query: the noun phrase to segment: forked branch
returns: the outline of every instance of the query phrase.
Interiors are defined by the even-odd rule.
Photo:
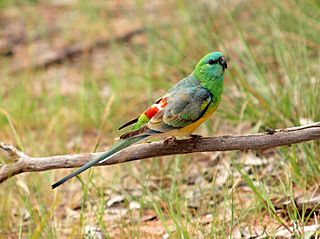
[[[320,122],[315,123],[302,126],[284,129],[268,130],[264,133],[240,136],[227,136],[211,137],[193,138],[182,140],[178,140],[167,143],[163,141],[134,145],[118,153],[102,164],[97,166],[116,164],[136,160],[160,156],[179,154],[187,154],[197,152],[220,151],[243,150],[252,150],[272,148],[276,147],[289,145],[307,141],[320,139]],[[44,157],[31,157],[20,151],[11,145],[8,145],[0,141],[0,149],[6,151],[8,159],[15,159],[11,162],[0,165],[0,183],[15,175],[27,172],[43,171],[55,169],[68,168],[73,168],[78,167],[99,156],[100,153],[91,153],[63,155]]]

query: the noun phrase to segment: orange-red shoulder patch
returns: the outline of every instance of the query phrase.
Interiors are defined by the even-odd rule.
[[[167,104],[166,98],[163,98],[159,103],[161,108],[165,108],[166,107],[168,103]]]
[[[162,109],[166,107],[167,105],[166,97],[165,99],[164,97],[161,101],[155,104],[154,104],[143,113],[150,119],[157,113]]]
[[[159,110],[157,106],[153,106],[151,107],[144,112],[144,113],[150,120]]]

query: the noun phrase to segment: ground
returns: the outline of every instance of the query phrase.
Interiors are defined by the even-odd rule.
[[[275,1],[242,0],[224,1],[98,1],[65,0],[33,1],[6,0],[0,2],[0,140],[18,146],[30,155],[37,156],[103,151],[109,147],[119,135],[117,128],[137,115],[175,83],[190,73],[201,56],[211,51],[222,51],[228,60],[223,99],[219,109],[196,133],[208,136],[255,133],[271,128],[280,128],[320,121],[320,37],[320,5],[318,0],[297,1],[293,0]],[[219,238],[294,237],[317,238],[320,196],[319,142],[310,142],[262,151],[219,152],[156,158],[118,165],[95,168],[81,175],[82,180],[74,179],[53,192],[50,185],[72,170],[56,170],[40,173],[21,174],[0,184],[0,238]],[[4,154],[0,163],[8,162]]]

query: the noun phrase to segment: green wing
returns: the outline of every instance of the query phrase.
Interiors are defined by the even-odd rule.
[[[199,81],[195,79],[192,74],[179,82],[173,87],[169,91],[163,98],[168,104],[160,110],[151,118],[145,120],[141,115],[138,121],[134,120],[135,124],[133,130],[120,136],[121,139],[132,138],[144,135],[150,135],[167,132],[171,130],[182,128],[198,120],[204,115],[213,99],[213,95],[206,89],[201,86]],[[140,122],[142,117],[143,123]]]
[[[212,100],[212,94],[207,90],[198,86],[199,87],[194,87],[182,89],[175,91],[171,91],[168,96],[167,100],[168,104],[166,108],[159,112],[150,120],[146,126],[151,130],[158,132],[166,132],[175,129],[182,128],[196,121],[202,117],[207,110]]]

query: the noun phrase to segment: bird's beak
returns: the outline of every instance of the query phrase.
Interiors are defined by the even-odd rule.
[[[221,56],[219,63],[223,68],[223,70],[227,69],[227,64],[226,60],[222,57]]]

